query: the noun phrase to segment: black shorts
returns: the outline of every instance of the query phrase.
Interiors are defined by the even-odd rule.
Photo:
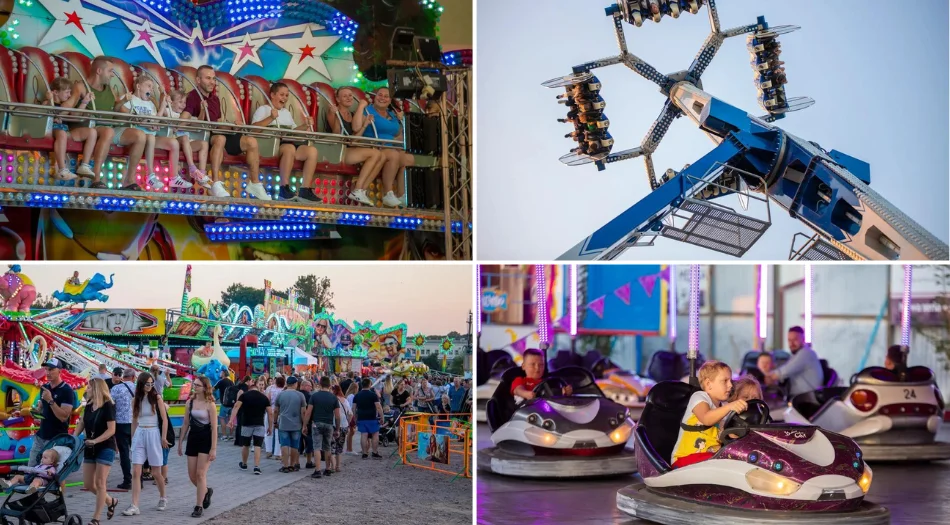
[[[221,134],[219,135],[225,137],[225,144],[224,148],[226,153],[233,156],[241,155],[243,152],[241,148],[241,135],[236,133],[231,133],[229,134]]]
[[[191,457],[195,457],[201,454],[209,454],[212,443],[210,426],[205,430],[196,432],[192,429],[189,430],[186,442],[185,455]]]

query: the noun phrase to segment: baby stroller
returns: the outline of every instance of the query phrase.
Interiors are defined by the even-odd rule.
[[[398,430],[400,421],[404,411],[397,408],[392,408],[391,412],[385,417],[379,433],[379,444],[384,447],[389,445],[390,443],[397,444],[398,442]]]
[[[17,485],[10,488],[10,492],[0,508],[0,525],[10,525],[16,519],[19,524],[30,523],[63,523],[67,525],[82,525],[82,518],[77,514],[68,515],[65,501],[60,487],[69,475],[78,470],[82,462],[84,443],[79,438],[66,434],[61,434],[49,441],[42,450],[55,449],[59,454],[59,461],[54,479],[44,487],[31,494],[27,494],[28,484]]]

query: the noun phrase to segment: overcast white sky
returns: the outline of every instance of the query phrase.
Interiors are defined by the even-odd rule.
[[[265,279],[270,279],[275,290],[282,291],[292,286],[299,276],[311,274],[330,277],[336,316],[350,322],[354,320],[380,322],[386,327],[406,322],[410,333],[443,334],[453,330],[466,334],[468,313],[473,307],[474,272],[471,264],[402,264],[394,263],[366,265],[354,264],[214,263],[192,263],[192,295],[216,302],[225,288],[236,282],[261,288]],[[78,269],[83,280],[98,272],[107,276],[115,272],[115,285],[102,293],[110,296],[107,303],[90,303],[90,307],[179,309],[187,264],[178,262],[140,264],[118,263],[21,263],[23,273],[33,280],[39,293],[49,295],[55,290],[62,290],[63,283]]]

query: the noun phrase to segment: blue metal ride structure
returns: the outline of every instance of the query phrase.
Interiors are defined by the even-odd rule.
[[[771,225],[770,200],[816,232],[810,237],[798,233],[792,241],[790,260],[946,260],[950,255],[947,245],[870,188],[870,165],[836,150],[826,151],[817,144],[795,136],[773,124],[787,113],[810,106],[815,102],[807,97],[787,98],[784,91],[785,75],[776,36],[800,29],[794,25],[770,28],[762,16],[753,24],[722,31],[715,0],[624,0],[605,9],[613,21],[621,54],[575,66],[572,74],[542,83],[546,87],[564,87],[572,97],[579,86],[595,85],[599,92],[599,83],[591,70],[620,63],[658,85],[666,100],[662,111],[638,148],[586,156],[580,147],[560,159],[569,166],[595,162],[600,170],[610,163],[643,156],[652,192],[558,258],[564,260],[612,260],[632,246],[651,246],[658,235],[741,257]],[[625,21],[638,27],[648,18],[658,23],[663,16],[678,17],[683,10],[694,14],[705,4],[712,30],[688,69],[666,76],[628,51],[622,25]],[[760,104],[769,113],[758,118],[702,90],[701,77],[726,38],[747,34]],[[651,157],[674,119],[686,115],[717,144],[713,150],[678,172],[670,169],[658,181]],[[744,211],[752,200],[764,204],[765,218],[752,217],[715,201],[718,197],[736,193]],[[572,120],[579,131],[586,126]],[[799,236],[807,239],[796,248]]]

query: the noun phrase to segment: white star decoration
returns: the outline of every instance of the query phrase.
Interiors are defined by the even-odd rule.
[[[314,37],[309,26],[304,31],[302,36],[297,38],[273,39],[271,41],[292,55],[286,71],[282,78],[297,79],[310,68],[328,79],[332,78],[321,56],[341,37],[335,35]]]
[[[93,56],[101,56],[103,52],[94,31],[95,27],[106,23],[114,19],[114,17],[83,7],[80,0],[36,0],[56,19],[37,46],[41,48],[50,43],[72,36]]]
[[[144,20],[143,24],[140,25],[128,20],[122,20],[129,29],[132,34],[132,39],[126,49],[129,50],[138,47],[144,47],[158,64],[165,68],[163,59],[158,49],[158,42],[168,39],[168,36],[154,32],[149,25],[148,20]]]
[[[224,44],[221,46],[235,53],[229,73],[234,76],[246,63],[252,62],[263,68],[259,53],[260,48],[269,40],[267,38],[256,40],[251,39],[250,34],[246,33],[241,42],[232,44]]]

